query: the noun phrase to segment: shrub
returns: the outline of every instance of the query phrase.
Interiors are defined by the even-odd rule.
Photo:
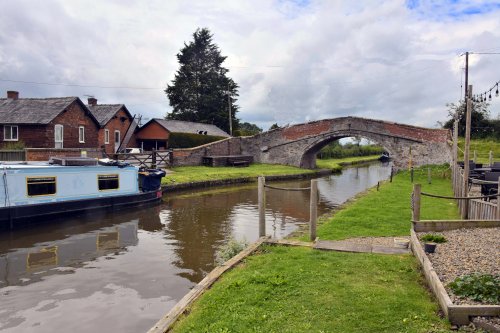
[[[4,143],[1,149],[4,150],[22,150],[26,148],[25,143],[21,140],[13,142],[8,142]]]
[[[425,234],[425,235],[421,237],[421,240],[425,242],[443,243],[447,242],[446,238],[444,236],[436,234]]]
[[[466,297],[479,302],[496,304],[500,303],[500,275],[495,275],[474,273],[469,275],[464,275],[457,278],[447,286],[452,290],[455,295]]]
[[[220,247],[217,251],[215,257],[215,261],[217,265],[222,265],[222,264],[236,255],[248,246],[248,242],[246,240],[238,241],[231,237],[228,242]]]

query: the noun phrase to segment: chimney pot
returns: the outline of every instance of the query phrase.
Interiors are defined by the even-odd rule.
[[[7,97],[8,99],[17,100],[19,96],[19,92],[17,91],[7,91]]]
[[[88,100],[88,105],[92,106],[96,106],[97,104],[97,99],[93,97],[89,97]]]

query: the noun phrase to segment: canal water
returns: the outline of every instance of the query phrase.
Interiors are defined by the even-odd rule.
[[[111,214],[83,216],[29,229],[0,234],[0,332],[145,332],[213,268],[216,249],[231,238],[252,242],[258,238],[257,184],[243,185],[165,194],[161,206]],[[338,174],[317,179],[320,196],[318,214],[324,213],[358,193],[389,177],[390,165],[372,164],[366,166],[349,168]],[[266,232],[274,237],[282,238],[309,220],[309,192],[266,190]],[[273,183],[278,187],[309,187],[310,180]]]

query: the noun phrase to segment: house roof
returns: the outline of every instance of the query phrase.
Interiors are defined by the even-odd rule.
[[[200,131],[207,132],[207,135],[219,136],[224,137],[230,137],[230,135],[222,130],[216,126],[212,124],[208,124],[192,122],[175,120],[169,120],[154,118],[142,127],[146,127],[148,123],[152,121],[155,121],[167,130],[172,133],[191,133],[198,134]]]
[[[56,98],[22,98],[16,99],[0,98],[0,124],[40,124],[44,125],[49,123],[61,113],[67,109],[75,101],[80,104],[83,109],[89,111],[83,103],[78,97],[60,97]],[[91,113],[90,116],[97,124],[97,121]]]
[[[101,127],[105,126],[115,115],[122,107],[129,117],[129,118],[133,118],[132,116],[124,104],[98,104],[96,105],[87,105],[88,108],[99,123]]]

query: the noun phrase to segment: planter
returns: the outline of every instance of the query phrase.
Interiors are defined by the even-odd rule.
[[[434,253],[436,248],[437,243],[431,242],[428,242],[424,243],[424,249],[426,253]]]

